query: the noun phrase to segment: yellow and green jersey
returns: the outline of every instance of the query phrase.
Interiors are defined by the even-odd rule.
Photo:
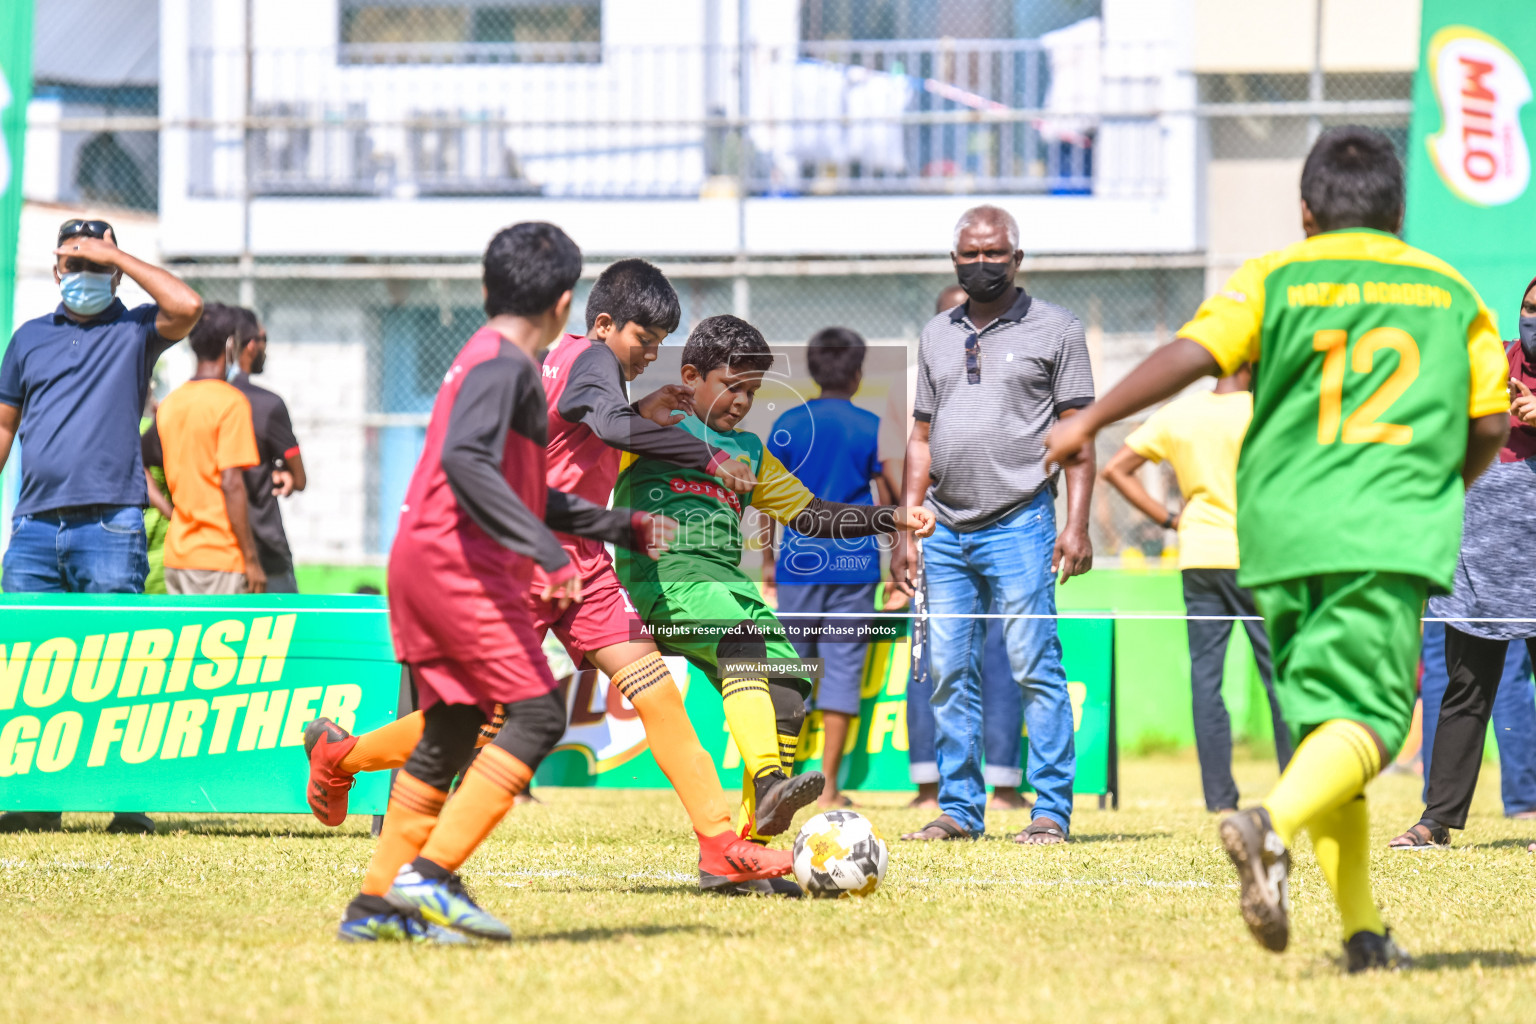
[[[1254,368],[1253,417],[1243,444],[1237,475],[1237,520],[1243,585],[1252,586],[1323,573],[1385,571],[1424,577],[1433,587],[1450,589],[1459,544],[1463,494],[1460,472],[1465,455],[1469,419],[1507,411],[1507,361],[1491,315],[1471,285],[1448,264],[1381,231],[1352,229],[1328,232],[1246,262],[1178,333],[1210,350],[1226,374],[1249,362]]]
[[[711,474],[661,460],[624,453],[614,492],[614,506],[623,506],[671,517],[679,523],[677,535],[663,561],[676,556],[702,557],[734,567],[740,564],[743,547],[741,520],[745,506],[751,505],[782,524],[792,519],[812,501],[812,493],[771,454],[756,435],[742,431],[718,433],[692,415],[676,426],[750,466],[759,482],[750,495],[737,495]]]

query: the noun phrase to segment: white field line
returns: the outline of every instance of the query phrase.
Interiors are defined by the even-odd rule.
[[[72,871],[121,871],[128,870],[126,866],[115,865],[111,862],[61,861],[32,861],[14,858],[0,858],[0,870],[38,873]]]

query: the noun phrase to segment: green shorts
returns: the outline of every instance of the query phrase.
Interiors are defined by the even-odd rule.
[[[664,579],[642,578],[625,582],[637,609],[660,650],[685,657],[719,686],[718,646],[725,633],[746,621],[759,625],[765,635],[766,658],[798,660],[800,654],[786,638],[784,628],[770,607],[763,600],[756,585],[736,566],[683,556],[667,556]],[[799,678],[793,682],[805,697],[811,692],[811,681]]]
[[[1252,587],[1257,606],[1264,618],[1273,651],[1275,690],[1293,742],[1298,744],[1311,730],[1332,719],[1344,719],[1364,724],[1378,735],[1390,757],[1395,756],[1407,736],[1416,699],[1416,677],[1421,645],[1421,620],[1429,586],[1427,579],[1395,572],[1327,573]]]

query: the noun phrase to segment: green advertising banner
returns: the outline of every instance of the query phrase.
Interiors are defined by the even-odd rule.
[[[1407,241],[1449,261],[1470,280],[1488,307],[1498,315],[1504,338],[1516,337],[1514,322],[1525,286],[1536,274],[1536,195],[1531,188],[1531,140],[1536,127],[1532,106],[1531,72],[1536,66],[1536,17],[1530,4],[1497,0],[1423,0],[1421,58],[1413,89],[1414,105],[1408,151],[1408,201],[1404,235]]]
[[[0,810],[132,810],[213,813],[305,813],[307,772],[301,743],[304,725],[322,714],[359,733],[394,720],[401,690],[383,598],[282,596],[211,598],[8,595],[0,599]],[[566,680],[568,731],[536,776],[542,785],[662,789],[668,785],[649,753],[643,728],[633,708],[596,672],[580,672]],[[844,767],[847,789],[908,790],[906,697],[911,647],[904,637],[868,648],[861,714],[850,732]],[[1102,794],[1116,791],[1113,678],[1114,623],[1109,620],[1062,620],[1061,633],[1077,736],[1077,793]],[[696,729],[729,791],[740,786],[741,762],[725,724],[719,696],[707,679],[678,657],[667,659]],[[380,813],[387,799],[388,773],[361,776],[350,798],[353,813]],[[800,761],[814,769],[821,761],[820,718],[813,713],[800,743]]]
[[[0,810],[242,812],[307,813],[302,728],[320,714],[356,731],[373,729],[395,719],[400,682],[382,603],[377,597],[148,598],[6,595],[0,605]],[[382,811],[387,796],[388,774],[360,777],[351,803],[357,812]]]
[[[668,784],[646,751],[643,729],[634,713],[598,672],[576,674],[568,693],[570,728],[557,750],[540,768],[536,781],[548,785],[612,787],[664,787]],[[907,688],[911,668],[910,645],[905,635],[895,642],[871,644],[866,657],[860,715],[850,728],[843,761],[844,789],[903,790],[912,788],[908,773]],[[1061,620],[1060,631],[1076,730],[1077,794],[1102,795],[1116,792],[1113,699],[1114,622],[1107,619]],[[667,658],[675,679],[685,680],[685,706],[703,745],[714,759],[723,785],[732,790],[741,783],[741,759],[729,735],[718,694],[704,675],[680,658]],[[818,769],[823,748],[820,715],[812,712],[801,738],[797,762],[803,768]]]

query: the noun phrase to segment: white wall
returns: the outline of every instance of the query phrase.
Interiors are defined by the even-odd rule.
[[[254,382],[279,394],[289,407],[308,479],[307,489],[281,502],[285,526],[295,561],[302,563],[351,563],[363,561],[367,504],[367,444],[362,419],[366,395],[366,353],[362,342],[314,342],[301,338],[269,339],[265,371]],[[275,325],[268,323],[269,337]]]
[[[1200,72],[1306,72],[1312,69],[1316,44],[1316,0],[1195,0],[1195,71]],[[1421,0],[1323,0],[1323,59],[1325,71],[1408,71],[1416,67],[1419,45]]]

